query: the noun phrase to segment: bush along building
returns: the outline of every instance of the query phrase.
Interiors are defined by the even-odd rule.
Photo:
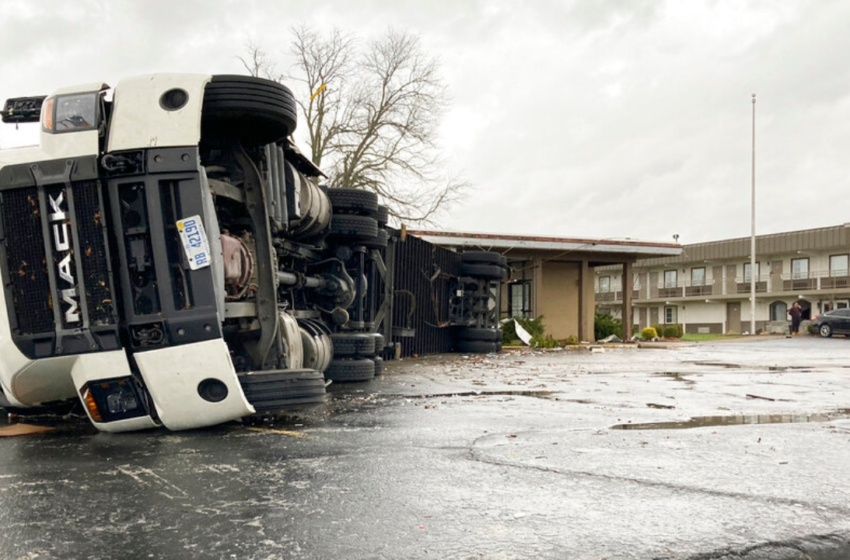
[[[654,325],[681,325],[682,333],[749,333],[751,313],[751,279],[755,277],[755,332],[786,333],[790,319],[786,312],[796,300],[802,306],[804,321],[829,310],[850,307],[850,224],[837,226],[758,236],[756,240],[756,263],[753,271],[750,254],[751,241],[750,237],[684,245],[680,255],[638,259],[630,272],[619,266],[603,266],[595,269],[595,298],[598,312],[622,318],[624,301],[631,300],[633,323],[639,329]]]

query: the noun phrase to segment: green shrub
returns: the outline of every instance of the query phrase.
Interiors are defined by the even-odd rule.
[[[663,337],[668,338],[679,338],[679,330],[676,325],[666,325],[663,330]]]
[[[533,319],[527,318],[522,318],[516,320],[532,337],[543,337],[545,330],[543,323],[543,316],[542,315]]]
[[[544,327],[542,321],[543,317],[542,315],[534,319],[522,318],[516,318],[516,321],[531,335],[532,339],[537,337],[542,338],[544,334]],[[514,320],[510,320],[502,325],[502,331],[503,335],[502,340],[503,344],[511,344],[520,338],[516,332]]]
[[[580,343],[579,339],[575,336],[571,335],[562,341],[561,341],[563,346],[575,345],[579,345]]]
[[[536,336],[532,337],[531,342],[531,347],[542,348],[554,348],[560,346],[558,342],[550,335],[543,336]]]
[[[641,330],[641,338],[644,340],[650,340],[654,339],[658,337],[657,330],[653,327],[648,327]]]
[[[613,334],[622,339],[623,333],[622,321],[607,314],[601,313],[595,313],[594,330],[595,340],[601,340]]]
[[[515,341],[520,340],[516,333],[515,324],[513,320],[509,320],[501,325],[502,333],[502,341],[503,345],[512,345]]]

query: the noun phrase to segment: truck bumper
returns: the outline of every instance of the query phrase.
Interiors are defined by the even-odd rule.
[[[230,358],[228,349],[223,339],[216,339],[191,344],[181,345],[134,353],[135,360],[162,424],[170,430],[183,430],[210,426],[237,419],[253,414],[255,410],[245,397]]]

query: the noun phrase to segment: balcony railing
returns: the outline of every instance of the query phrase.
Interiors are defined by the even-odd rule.
[[[658,291],[658,298],[698,297],[703,297],[714,293],[715,284],[713,279],[701,281],[695,282],[689,280],[678,282],[675,287],[667,285],[663,283],[659,284]]]
[[[740,276],[735,278],[735,288],[737,294],[749,294],[751,291],[751,278]],[[756,277],[755,288],[756,293],[765,293],[769,291],[769,275],[760,275]]]
[[[850,271],[815,271],[806,273],[786,273],[779,275],[763,274],[756,278],[756,290],[758,294],[789,292],[803,293],[821,290],[850,290]],[[678,282],[676,286],[665,286],[663,281],[651,290],[650,299],[666,299],[690,297],[705,297],[721,295],[742,295],[749,294],[751,289],[749,278],[742,276],[727,277],[725,282],[719,278],[708,279],[701,283],[693,283],[689,280]],[[596,302],[623,302],[623,291],[619,287],[615,290],[596,292]],[[633,289],[632,300],[648,299],[645,287],[639,286]]]
[[[845,275],[843,276],[832,276],[820,278],[820,289],[846,289],[850,288],[850,276]]]
[[[608,291],[606,292],[597,292],[595,297],[597,302],[622,301],[622,291]]]
[[[781,275],[782,291],[795,291],[845,289],[850,288],[850,277],[845,269],[840,271],[822,271],[787,273]]]

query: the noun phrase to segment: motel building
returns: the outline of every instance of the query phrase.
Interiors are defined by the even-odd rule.
[[[839,226],[757,236],[755,270],[751,269],[751,237],[687,245],[683,245],[680,255],[640,258],[628,273],[618,266],[601,266],[594,269],[595,298],[598,311],[623,318],[623,306],[630,291],[634,325],[640,329],[657,324],[682,324],[686,333],[744,333],[750,331],[751,313],[751,278],[755,275],[755,332],[787,333],[790,319],[786,312],[796,300],[803,306],[803,319],[809,319],[828,310],[850,307],[850,278],[848,271],[850,248],[850,223]]]
[[[749,333],[751,274],[755,275],[756,301],[755,308],[756,332],[786,333],[790,322],[787,311],[795,300],[801,302],[805,320],[831,309],[850,307],[850,224],[837,226],[757,236],[755,272],[751,268],[749,237],[686,245],[619,239],[570,238],[434,231],[408,231],[412,235],[455,251],[496,251],[506,256],[512,273],[502,284],[500,313],[501,317],[542,317],[546,332],[559,340],[572,335],[583,341],[592,341],[595,312],[605,313],[622,320],[626,338],[651,325],[682,324],[685,333]]]

